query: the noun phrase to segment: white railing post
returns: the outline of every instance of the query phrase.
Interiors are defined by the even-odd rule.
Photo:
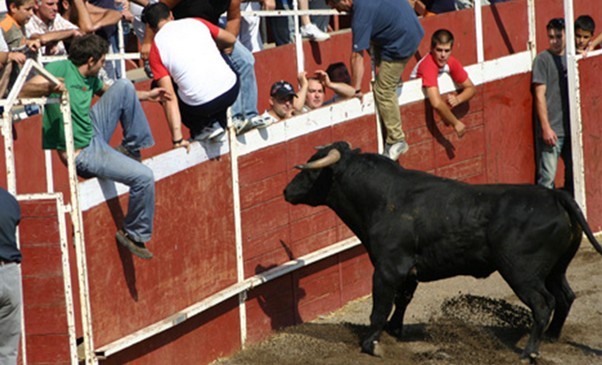
[[[537,54],[536,37],[537,32],[536,29],[535,1],[536,0],[528,0],[527,3],[528,27],[528,43],[527,47],[531,54],[531,60],[534,60]]]
[[[294,28],[295,44],[297,67],[297,73],[302,72],[305,70],[304,60],[303,41],[302,37],[300,33],[299,23],[298,8],[298,0],[293,0],[293,9],[295,13],[293,17],[294,21]]]
[[[573,174],[574,197],[587,217],[587,211],[585,189],[584,158],[582,133],[583,135],[580,102],[580,88],[578,64],[576,56],[576,50],[574,32],[574,20],[573,4],[572,0],[564,0],[566,52],[567,64],[568,91],[569,103],[570,127],[570,136],[564,136],[571,139]]]
[[[124,38],[122,21],[117,22],[118,34],[118,54],[121,56],[121,55],[125,55],[125,45]],[[119,61],[118,61],[121,72],[121,78],[126,78],[126,72],[125,57],[122,58],[120,57]]]
[[[484,49],[483,44],[482,13],[482,9],[481,0],[474,0],[475,24],[476,39],[477,53],[477,63],[482,64],[484,61]]]
[[[235,240],[236,263],[237,277],[237,283],[241,283],[245,280],[244,265],[241,210],[240,197],[239,171],[238,160],[238,142],[236,134],[236,127],[232,125],[231,108],[228,108],[228,136],[230,151],[232,183],[233,205]],[[247,296],[245,291],[238,294],[239,304],[240,338],[242,347],[244,347],[247,339],[246,306],[246,302]]]
[[[73,237],[75,248],[78,276],[83,335],[84,339],[84,352],[86,365],[96,364],[93,336],[87,269],[86,253],[84,241],[83,222],[83,218],[79,203],[79,187],[75,164],[75,154],[69,97],[69,93],[63,92],[61,99],[61,111],[63,115],[64,125],[64,129],[70,190],[71,220],[73,227]]]

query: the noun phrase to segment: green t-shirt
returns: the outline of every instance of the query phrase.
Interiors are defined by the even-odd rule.
[[[93,135],[93,127],[89,112],[93,96],[102,89],[103,85],[102,81],[97,77],[84,77],[70,60],[62,60],[47,64],[45,68],[53,75],[63,79],[64,84],[69,93],[74,139],[74,145],[77,150],[88,146]],[[45,109],[43,120],[43,149],[51,149],[66,150],[62,115],[59,104],[48,104]],[[58,97],[58,94],[54,94],[53,97]]]

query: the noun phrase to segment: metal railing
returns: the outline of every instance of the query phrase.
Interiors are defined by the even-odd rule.
[[[28,76],[33,69],[53,84],[58,84],[59,80],[47,71],[39,64],[29,58],[23,66],[15,83],[6,99],[0,101],[4,109],[1,121],[4,140],[8,191],[21,200],[55,200],[57,204],[58,224],[59,224],[65,291],[65,297],[69,331],[71,361],[74,365],[78,363],[74,325],[71,286],[71,280],[68,262],[66,225],[64,221],[64,213],[70,213],[73,230],[73,240],[76,250],[83,329],[84,333],[84,348],[88,358],[92,356],[93,348],[89,296],[83,234],[83,225],[82,212],[79,206],[79,188],[75,166],[75,160],[71,114],[69,102],[69,95],[67,91],[62,92],[60,99],[45,98],[19,98],[19,94]],[[60,109],[63,115],[66,146],[67,150],[67,162],[69,179],[70,201],[68,205],[63,204],[62,193],[52,192],[52,183],[47,183],[48,191],[35,194],[18,195],[17,188],[13,139],[13,117],[12,110],[14,106],[33,104],[45,104],[47,103],[60,103]],[[24,365],[26,362],[25,331],[22,335],[22,358]]]

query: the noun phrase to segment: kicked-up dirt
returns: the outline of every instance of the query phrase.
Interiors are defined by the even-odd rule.
[[[467,277],[459,277],[431,283],[421,283],[407,311],[403,339],[398,340],[384,332],[380,341],[383,357],[373,357],[360,352],[359,341],[367,332],[368,319],[372,305],[370,296],[350,303],[336,312],[308,323],[284,329],[262,343],[256,344],[226,359],[218,359],[214,365],[336,365],[340,364],[379,365],[399,364],[408,365],[501,365],[520,364],[519,356],[526,343],[531,320],[529,311],[518,299],[497,273],[483,281]],[[568,280],[577,297],[574,303],[558,342],[542,341],[538,365],[602,365],[602,257],[584,240],[577,255],[569,267]]]

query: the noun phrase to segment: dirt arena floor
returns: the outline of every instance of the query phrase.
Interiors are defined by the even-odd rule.
[[[371,304],[370,296],[350,303],[336,312],[305,324],[284,329],[266,341],[252,346],[226,359],[218,359],[214,365],[333,365],[337,364],[382,365],[396,364],[411,365],[501,365],[520,364],[519,355],[525,345],[531,320],[528,310],[519,301],[497,273],[484,280],[462,277],[419,285],[414,298],[407,311],[406,317],[405,338],[399,341],[384,332],[380,344],[384,352],[382,358],[374,357],[361,353],[359,347],[360,337],[366,333]],[[588,242],[584,240],[579,252],[569,267],[568,280],[577,296],[558,342],[544,341],[540,348],[541,357],[536,362],[540,365],[602,365],[602,256],[598,255]]]

